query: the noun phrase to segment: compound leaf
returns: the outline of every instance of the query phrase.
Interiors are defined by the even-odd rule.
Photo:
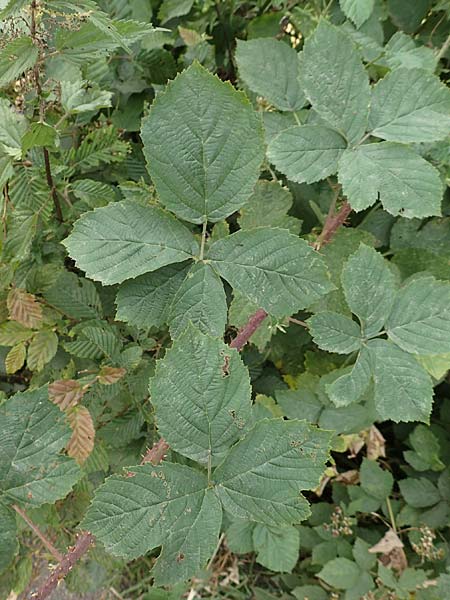
[[[369,120],[369,127],[373,135],[390,141],[405,142],[428,142],[444,139],[450,131],[450,91],[436,76],[427,73],[420,69],[411,69],[402,68],[394,70],[376,84],[373,89]]]
[[[163,545],[162,558],[166,551],[169,559],[175,557],[169,564],[173,572],[169,573],[162,564],[156,567],[159,584],[170,583],[193,576],[207,561],[216,546],[221,524],[221,507],[212,490],[207,490],[207,477],[197,470],[180,464],[165,463],[160,466],[145,465],[129,468],[126,476],[112,475],[97,491],[82,526],[92,532],[112,554],[122,556],[129,560],[140,556],[152,549]]]
[[[279,40],[268,38],[261,38],[247,41],[238,40],[235,56],[241,78],[252,91],[262,96],[281,111],[297,111],[305,104],[306,100],[298,82],[299,64],[297,52],[287,44]]]
[[[362,334],[360,326],[350,318],[341,314],[329,311],[324,311],[315,315],[308,319],[309,331],[312,336],[315,343],[321,348],[327,351],[342,354],[348,354],[360,349],[362,342]]]
[[[389,338],[404,350],[415,354],[424,355],[442,354],[450,352],[450,283],[436,280],[433,276],[425,276],[412,281],[400,289],[386,324]]]
[[[176,292],[170,311],[170,332],[173,339],[183,332],[190,321],[203,332],[216,337],[223,337],[227,320],[227,306],[225,292],[222,282],[211,266],[200,261],[193,266]]]
[[[221,220],[240,208],[249,197],[258,178],[260,166],[264,156],[262,123],[243,93],[237,91],[228,83],[223,82],[195,62],[166,87],[165,92],[159,95],[153,104],[148,117],[143,121],[142,138],[149,171],[162,203],[180,217],[194,223],[202,223],[206,220],[214,222]]]
[[[312,489],[317,486],[327,460],[330,433],[320,430],[304,421],[276,419],[262,419],[230,451],[225,459],[215,470],[213,477],[217,485],[217,492],[225,509],[238,518],[249,519],[268,525],[281,525],[298,523],[310,515],[309,505],[300,491]]]
[[[390,419],[396,422],[403,421],[420,421],[428,423],[432,406],[433,388],[431,379],[425,370],[420,365],[414,357],[399,348],[389,341],[378,339],[369,341],[368,347],[370,352],[375,386],[375,405],[380,418],[384,420]]]
[[[305,125],[284,130],[271,141],[268,148],[268,157],[278,170],[286,175],[290,180],[300,183],[313,183],[335,173],[337,169],[338,161],[347,144],[345,140],[337,131],[325,126]]]
[[[380,331],[392,307],[397,289],[395,274],[388,266],[387,262],[380,253],[365,244],[361,244],[358,250],[349,257],[342,270],[341,281],[346,301],[350,309],[359,319],[365,336],[370,336]]]
[[[160,327],[167,321],[171,305],[176,293],[186,276],[189,267],[184,263],[180,263],[166,266],[153,272],[142,275],[132,280],[128,280],[120,286],[116,299],[117,310],[116,319],[141,328]]]
[[[0,451],[2,458],[0,465],[0,493],[8,500],[16,501],[33,506],[38,506],[44,503],[52,503],[66,495],[81,475],[79,468],[73,460],[58,454],[70,438],[70,429],[65,422],[65,415],[49,401],[46,388],[41,388],[30,392],[17,393],[2,404],[0,408],[0,418],[2,425],[0,436]]]
[[[341,31],[323,19],[312,36],[306,40],[300,61],[301,65],[300,82],[306,96],[314,108],[330,125],[336,129],[352,144],[359,142],[366,129],[370,99],[369,79],[363,67],[359,53],[349,38]]]
[[[89,277],[108,285],[121,282],[172,263],[181,262],[193,256],[197,251],[198,245],[193,235],[187,228],[168,213],[156,206],[144,206],[128,201],[121,201],[83,214],[75,224],[72,233],[63,241],[71,257],[75,259],[80,269],[84,270]]]
[[[280,317],[291,314],[309,305],[335,287],[330,283],[324,260],[304,240],[281,229],[264,227],[250,230],[242,230],[214,243],[209,250],[208,258],[219,272],[232,286],[270,314]]]
[[[432,215],[439,215],[443,189],[438,170],[407,146],[391,142],[382,142],[363,145],[353,149],[346,149],[339,162],[339,173],[338,177],[344,192],[354,210],[360,211],[372,205],[379,199],[386,210],[394,216],[401,215],[408,218],[417,217],[421,218]]]
[[[155,374],[150,385],[152,402],[155,407],[157,424],[160,433],[174,450],[203,464],[207,464],[209,458],[214,465],[241,435],[250,417],[251,407],[251,392],[248,372],[236,350],[231,349],[220,340],[207,335],[190,325],[184,333],[175,341],[162,360],[158,361]]]

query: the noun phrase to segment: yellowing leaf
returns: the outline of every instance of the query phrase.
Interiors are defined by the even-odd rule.
[[[53,358],[57,350],[58,342],[58,337],[52,330],[42,330],[35,335],[30,344],[28,351],[27,364],[31,371],[40,371]]]
[[[26,292],[24,289],[14,288],[10,290],[7,299],[7,304],[10,318],[20,323],[26,327],[33,328],[38,328],[42,321],[42,306],[37,301],[35,296]]]
[[[57,380],[50,384],[48,390],[50,400],[60,407],[61,410],[65,410],[74,407],[82,398],[87,390],[87,386],[82,386],[80,382],[72,379],[63,380]]]
[[[126,373],[126,369],[117,367],[104,366],[101,369],[97,379],[101,384],[106,385],[110,385],[118,382]]]
[[[8,353],[5,359],[5,363],[6,371],[9,374],[15,373],[20,370],[23,365],[25,361],[26,353],[26,348],[23,342],[12,347]]]
[[[33,336],[33,332],[19,323],[15,321],[6,321],[0,325],[0,345],[5,346],[13,346],[21,342],[27,341]]]
[[[76,406],[69,411],[68,417],[69,424],[72,429],[72,435],[66,447],[68,455],[81,464],[86,460],[93,450],[95,435],[95,430],[91,415],[88,409],[83,406]]]

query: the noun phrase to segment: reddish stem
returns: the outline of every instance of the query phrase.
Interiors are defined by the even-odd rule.
[[[22,518],[25,521],[35,534],[42,542],[47,549],[52,555],[56,560],[60,561],[63,559],[63,555],[59,552],[52,543],[43,533],[31,520],[25,512],[25,511],[15,504],[13,504],[12,507]]]
[[[317,251],[324,245],[329,243],[339,228],[344,224],[352,209],[349,203],[346,200],[342,205],[340,209],[336,214],[332,213],[328,215],[321,233],[314,246]]]
[[[158,464],[164,459],[169,448],[169,446],[165,440],[162,438],[153,445],[150,450],[149,448],[142,459],[141,464],[151,463],[156,466]]]
[[[239,352],[246,344],[250,338],[257,329],[268,315],[266,311],[262,309],[258,309],[249,319],[247,323],[241,328],[235,338],[230,342],[229,346],[238,350]]]
[[[65,578],[72,569],[77,561],[87,552],[95,540],[94,536],[89,532],[83,532],[78,537],[74,546],[70,548],[59,563],[53,570],[47,579],[35,594],[30,597],[34,600],[45,600],[53,591],[61,580]]]

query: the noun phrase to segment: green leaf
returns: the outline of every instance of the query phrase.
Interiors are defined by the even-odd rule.
[[[52,503],[66,495],[82,474],[75,461],[59,454],[71,435],[70,427],[65,423],[65,416],[56,406],[49,401],[46,387],[27,392],[15,394],[0,406],[0,418],[2,425],[0,436],[0,451],[2,458],[0,465],[0,493],[8,500],[36,506],[46,503]]]
[[[147,465],[129,468],[127,476],[113,475],[99,488],[83,522],[82,527],[92,532],[105,546],[108,552],[124,557],[130,560],[162,545],[162,551],[155,568],[156,585],[168,584],[189,578],[202,568],[216,547],[221,524],[221,508],[213,490],[207,489],[206,475],[185,465],[165,463],[158,467]]]
[[[102,314],[102,305],[97,291],[94,284],[90,281],[67,271],[63,271],[56,280],[43,294],[46,300],[54,307],[62,311],[64,314],[73,319],[92,319],[99,318]]]
[[[22,154],[22,147],[21,143],[22,137],[27,128],[27,122],[23,115],[17,113],[6,99],[0,98],[0,154],[5,153],[10,157],[16,159],[20,159]]]
[[[387,5],[390,17],[395,25],[407,33],[414,33],[420,25],[430,9],[430,0],[416,0],[412,2],[409,0],[388,0]]]
[[[76,260],[78,267],[86,272],[87,276],[108,285],[118,283],[175,262],[181,262],[189,258],[198,251],[198,245],[192,233],[172,216],[156,206],[144,206],[124,200],[86,213],[75,223],[72,233],[63,242],[67,248],[70,256]]]
[[[392,308],[397,290],[396,278],[393,272],[389,267],[387,261],[375,250],[361,243],[359,249],[349,257],[342,270],[341,277],[342,286],[347,303],[350,309],[359,319],[365,336],[372,336],[381,330]]]
[[[58,336],[53,331],[46,329],[37,332],[29,344],[27,358],[27,364],[28,368],[34,371],[41,371],[46,364],[52,360],[56,353],[58,346]]]
[[[159,432],[174,450],[205,465],[211,460],[214,465],[240,436],[250,417],[251,407],[251,392],[248,372],[237,351],[229,348],[220,340],[204,334],[191,325],[173,344],[162,360],[158,361],[155,374],[150,384],[152,403],[155,408]]]
[[[194,0],[163,0],[159,8],[158,17],[161,23],[165,23],[173,18],[183,16],[189,13],[193,5]]]
[[[4,571],[9,566],[19,549],[19,545],[17,539],[17,529],[15,513],[0,502],[0,573]]]
[[[284,130],[271,141],[268,147],[268,157],[278,170],[285,174],[290,180],[300,183],[312,183],[323,179],[336,172],[339,159],[347,145],[345,139],[338,133],[329,127],[310,125],[303,125]]]
[[[409,69],[402,68],[394,70],[376,84],[373,89],[369,120],[369,129],[373,135],[390,141],[403,142],[428,142],[444,139],[450,130],[450,90],[434,75],[426,73],[421,69]]]
[[[22,151],[25,153],[32,148],[37,147],[55,147],[58,137],[56,129],[44,122],[33,122],[22,138]]]
[[[335,588],[346,590],[355,586],[359,578],[361,571],[356,563],[344,557],[338,557],[328,562],[324,567],[317,575],[319,577],[329,585]]]
[[[350,144],[358,143],[366,130],[370,98],[369,80],[361,62],[360,56],[352,42],[344,33],[326,21],[322,19],[313,35],[306,40],[301,57],[300,82],[306,96],[318,114],[347,139]]]
[[[120,287],[116,298],[117,310],[116,319],[141,328],[160,327],[167,322],[174,296],[185,278],[189,267],[184,263],[179,263],[161,268],[156,271],[139,276],[135,279],[124,282]]]
[[[372,13],[375,5],[375,0],[339,0],[340,7],[345,16],[353,22],[357,28],[360,28],[362,24],[366,22]]]
[[[368,345],[371,357],[375,387],[375,405],[381,419],[390,419],[396,422],[403,421],[420,421],[428,423],[432,405],[433,389],[430,377],[413,357],[388,341],[379,339],[370,341]]]
[[[5,87],[34,65],[38,57],[39,52],[37,47],[29,36],[23,36],[15,39],[6,44],[0,51],[0,87]]]
[[[357,211],[363,210],[380,200],[384,208],[394,216],[401,215],[408,218],[417,217],[421,218],[432,215],[439,215],[441,211],[442,185],[438,171],[428,162],[418,155],[410,148],[401,144],[389,142],[382,142],[363,145],[351,150],[345,150],[339,162],[339,181],[353,209]]]
[[[237,219],[241,229],[251,229],[262,226],[281,227],[279,228],[288,229],[291,233],[296,234],[300,232],[302,221],[287,214],[292,207],[293,199],[291,193],[287,188],[282,187],[278,182],[259,180],[256,185],[253,193],[248,201],[240,211],[240,215]]]
[[[273,571],[279,572],[290,573],[297,563],[299,553],[300,541],[300,537],[298,529],[294,526],[288,525],[273,527],[258,523],[254,526],[253,535],[253,541],[254,549],[257,554],[256,559],[258,563]]]
[[[364,458],[360,468],[360,482],[364,491],[370,495],[380,500],[385,500],[385,498],[390,496],[392,492],[394,480],[390,472],[382,469],[376,461]]]
[[[33,335],[33,331],[30,329],[15,321],[6,321],[0,325],[0,345],[9,346],[14,346],[22,342],[28,341]]]
[[[341,354],[348,354],[360,349],[362,344],[362,336],[361,329],[357,323],[347,316],[329,311],[325,311],[319,313],[308,319],[309,331],[312,336],[315,343],[324,350]]]
[[[398,30],[389,40],[384,49],[386,62],[392,70],[398,67],[409,69],[421,69],[433,73],[436,68],[436,55],[432,48],[425,46],[417,46],[414,39]]]
[[[238,554],[245,554],[253,551],[254,548],[252,535],[255,526],[255,522],[238,519],[233,521],[226,531],[226,535],[227,545],[232,552]]]
[[[450,283],[439,281],[430,276],[424,276],[411,281],[400,289],[386,324],[389,338],[404,350],[416,354],[442,354],[450,352]]]
[[[225,509],[238,518],[249,519],[268,525],[278,525],[298,523],[310,515],[309,505],[300,491],[315,488],[318,484],[328,457],[330,433],[318,429],[303,421],[276,419],[262,419],[252,428],[243,439],[233,446],[225,460],[215,470],[213,478],[217,484],[216,489]]]
[[[6,373],[15,373],[23,367],[26,357],[26,345],[22,342],[11,348],[7,355],[5,359],[5,363]]]
[[[297,52],[286,43],[275,39],[267,38],[261,38],[248,41],[237,40],[235,58],[239,71],[239,75],[248,87],[254,92],[265,98],[278,109],[282,111],[297,111],[305,104],[306,100],[298,82],[299,64]]]
[[[112,92],[102,90],[96,85],[89,84],[86,90],[84,88],[86,82],[80,80],[76,81],[60,81],[61,91],[61,104],[67,115],[93,111],[98,111],[99,109],[111,106]]]
[[[325,265],[320,255],[311,248],[307,242],[281,229],[262,227],[256,229],[239,231],[213,244],[209,250],[208,257],[221,276],[229,282],[232,286],[270,314],[280,317],[292,314],[309,305],[334,287],[329,280]]]
[[[419,478],[410,478],[404,479],[398,482],[401,493],[406,503],[414,508],[424,508],[432,506],[440,501],[441,497],[438,488],[429,480],[423,477]]]
[[[325,386],[327,394],[335,406],[342,407],[357,402],[362,396],[366,390],[370,382],[371,376],[371,370],[370,355],[364,346],[358,355],[357,359],[353,367],[348,368],[347,372],[339,376],[331,383]]]
[[[439,440],[437,437],[429,427],[422,425],[418,425],[409,436],[409,441],[415,452],[404,452],[405,458],[410,462],[407,458],[408,454],[415,454],[422,464],[423,468],[419,470],[427,470],[440,471],[444,469],[445,465],[440,459],[440,445]]]
[[[149,171],[162,203],[181,218],[194,223],[202,223],[207,220],[214,222],[221,220],[240,208],[249,197],[258,178],[260,166],[264,156],[262,123],[260,119],[242,92],[238,92],[227,82],[222,82],[195,62],[166,87],[165,92],[159,95],[153,104],[148,117],[144,119],[141,134]]]
[[[227,305],[224,287],[220,279],[210,265],[200,262],[193,266],[176,292],[170,311],[170,331],[172,338],[178,337],[186,328],[190,321],[204,333],[208,333],[215,337],[223,337],[227,320]]]

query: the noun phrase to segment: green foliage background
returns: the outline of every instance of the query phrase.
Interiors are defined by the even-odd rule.
[[[303,2],[222,0],[79,0],[0,0],[0,241],[0,596],[30,591],[44,564],[56,561],[23,519],[24,512],[62,554],[74,542],[77,531],[91,530],[97,543],[66,578],[65,585],[75,593],[119,594],[128,599],[216,598],[393,599],[441,600],[449,597],[450,457],[450,195],[449,5],[443,0],[307,0]],[[241,353],[228,344],[258,309],[267,314]],[[161,464],[142,463],[142,456],[162,437],[170,447]]]

